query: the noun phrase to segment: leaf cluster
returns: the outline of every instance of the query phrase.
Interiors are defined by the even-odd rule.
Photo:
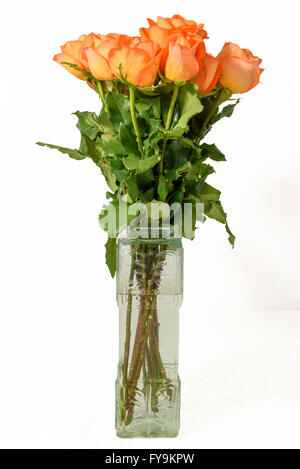
[[[157,200],[170,205],[175,202],[181,204],[190,203],[193,214],[193,224],[192,231],[183,235],[193,239],[197,220],[196,205],[198,201],[204,204],[204,216],[200,217],[202,222],[208,217],[224,224],[229,236],[229,242],[234,246],[234,236],[227,225],[227,217],[220,200],[220,191],[206,182],[207,177],[215,172],[212,163],[225,161],[225,155],[215,146],[202,141],[214,124],[224,117],[230,117],[238,101],[222,107],[220,102],[216,107],[216,101],[219,91],[209,96],[198,97],[196,84],[190,83],[180,87],[169,128],[166,127],[174,85],[169,83],[164,86],[151,89],[135,89],[134,111],[143,149],[141,156],[132,116],[129,97],[126,92],[108,91],[105,97],[105,105],[98,114],[86,111],[78,111],[74,113],[77,118],[77,126],[80,132],[80,143],[78,149],[71,149],[49,144],[37,143],[60,151],[77,160],[88,158],[92,160],[101,171],[109,188],[107,195],[110,204],[118,204],[120,200],[130,206],[139,202],[146,204]],[[115,238],[108,238],[106,259],[113,276],[115,269]],[[105,216],[105,206],[100,215],[100,221]],[[120,225],[119,232],[125,227]]]

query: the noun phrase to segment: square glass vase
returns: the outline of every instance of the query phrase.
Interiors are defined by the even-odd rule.
[[[178,374],[178,356],[179,310],[182,302],[183,288],[183,251],[181,239],[177,238],[131,236],[130,231],[126,231],[117,240],[117,299],[119,310],[119,359],[116,383],[116,399],[115,422],[117,435],[122,438],[153,437],[177,437],[180,425],[180,380]]]

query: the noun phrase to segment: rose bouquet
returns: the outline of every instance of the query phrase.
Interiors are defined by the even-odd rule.
[[[38,143],[58,150],[77,160],[90,158],[101,171],[109,188],[107,194],[108,204],[103,207],[100,216],[100,224],[109,233],[106,249],[106,261],[113,277],[115,273],[117,260],[120,311],[125,313],[120,320],[120,358],[117,394],[116,426],[119,436],[176,436],[179,425],[179,387],[176,352],[169,360],[168,347],[161,344],[171,332],[180,303],[169,302],[167,307],[162,305],[166,294],[178,294],[181,288],[170,290],[170,285],[182,282],[182,276],[178,275],[182,259],[180,237],[193,238],[197,221],[204,222],[207,217],[224,224],[232,247],[236,239],[228,227],[227,217],[220,200],[220,191],[206,182],[208,176],[215,172],[212,163],[225,161],[225,156],[215,145],[202,142],[213,125],[223,118],[231,116],[239,100],[231,95],[247,92],[258,84],[262,72],[260,59],[234,43],[226,43],[220,53],[215,57],[207,52],[205,42],[208,37],[203,25],[174,14],[172,18],[158,18],[156,22],[149,19],[149,28],[140,28],[140,36],[132,37],[122,34],[88,34],[66,43],[53,59],[98,94],[102,103],[101,112],[77,111],[77,126],[81,135],[79,149],[71,149],[50,144]],[[133,241],[131,236],[121,236],[131,228],[146,221],[155,225],[158,234],[156,242],[152,231],[140,230]],[[162,337],[159,330],[169,313],[169,318]],[[171,346],[176,348],[177,331]],[[135,326],[135,340],[130,339]],[[168,225],[168,237],[164,234]]]

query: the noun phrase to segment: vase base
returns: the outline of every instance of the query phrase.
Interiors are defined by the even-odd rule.
[[[153,419],[146,420],[146,419],[140,422],[135,422],[128,426],[121,422],[117,426],[116,431],[116,435],[120,438],[174,438],[178,436],[178,428],[163,428],[159,425],[157,425],[155,421],[150,421]],[[176,423],[174,422],[177,427]]]
[[[130,438],[175,438],[178,436],[178,432],[174,434],[167,434],[169,433],[163,434],[164,433],[158,434],[147,434],[149,433],[141,434],[127,434],[126,432],[122,433],[121,433],[118,431],[116,431],[117,438],[118,437],[123,439]]]
[[[178,376],[174,379],[168,379],[168,387],[161,389],[157,394],[155,410],[152,406],[153,386],[158,383],[149,382],[143,383],[143,388],[136,392],[133,414],[130,422],[126,422],[127,414],[122,415],[120,410],[122,407],[120,398],[122,391],[122,385],[120,379],[116,379],[116,433],[119,438],[174,438],[178,436],[180,421],[180,380]]]

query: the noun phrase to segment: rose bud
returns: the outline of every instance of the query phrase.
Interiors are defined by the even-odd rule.
[[[165,75],[170,81],[189,80],[197,75],[199,70],[199,66],[193,50],[187,47],[184,47],[177,43],[169,42],[169,49],[165,65]]]
[[[199,93],[205,94],[212,90],[215,86],[219,78],[220,74],[220,67],[219,60],[211,55],[212,54],[207,54],[201,62],[199,62],[199,72],[196,76],[193,81],[197,84],[199,89]]]
[[[61,53],[57,54],[53,57],[53,60],[61,65],[69,72],[78,78],[82,80],[86,80],[87,78],[85,74],[81,71],[75,68],[68,65],[68,64],[72,64],[82,69],[86,69],[83,62],[82,63],[80,51],[85,45],[84,41],[77,40],[79,41],[68,41],[65,45],[61,46]]]
[[[132,47],[128,45],[123,45],[117,48],[114,48],[109,52],[108,57],[109,64],[113,73],[117,77],[122,78],[122,76],[130,83],[140,87],[148,87],[153,85],[156,79],[160,63],[161,53],[159,46],[151,41],[144,41],[140,39],[138,42],[136,38],[133,38]]]
[[[233,43],[225,43],[224,47],[217,57],[220,59],[220,77],[219,81],[222,86],[229,89],[233,93],[244,93],[255,87],[259,82],[260,76],[263,71],[259,66],[262,61],[260,58],[256,57],[247,49],[242,49],[237,45]]]

